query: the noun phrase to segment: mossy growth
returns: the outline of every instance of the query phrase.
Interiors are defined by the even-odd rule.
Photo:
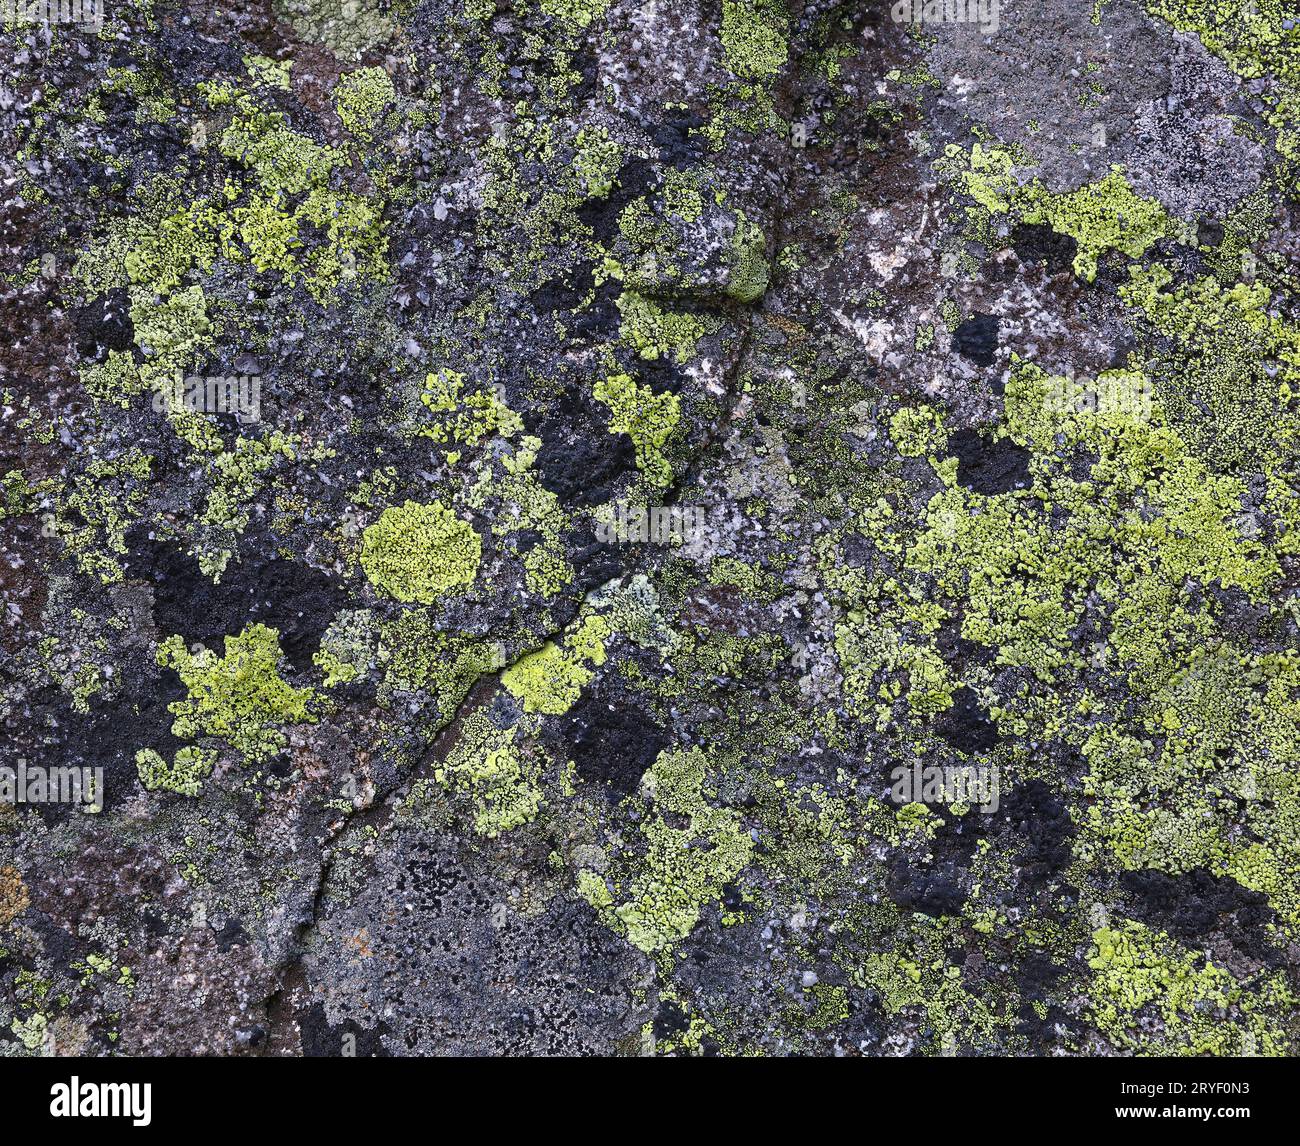
[[[224,637],[225,655],[220,657],[210,649],[187,650],[181,637],[174,635],[158,646],[157,663],[177,672],[190,695],[168,706],[175,718],[171,731],[184,741],[209,736],[230,743],[250,764],[266,761],[288,743],[282,725],[316,722],[310,707],[315,695],[312,689],[295,689],[280,676],[281,653],[277,630],[255,622],[238,635]],[[201,759],[191,755],[187,762],[191,775]]]
[[[542,806],[541,767],[528,746],[519,744],[518,728],[497,729],[483,712],[476,712],[465,718],[460,727],[456,742],[444,762],[435,772],[436,781],[451,792],[468,802],[472,810],[474,829],[479,835],[491,839],[533,820]]]
[[[727,66],[740,78],[750,80],[763,80],[775,75],[786,64],[789,52],[787,41],[789,17],[780,0],[723,0],[722,11],[721,36]]]
[[[702,906],[721,897],[723,890],[750,862],[754,844],[737,815],[728,809],[711,807],[703,792],[709,761],[700,749],[662,751],[643,779],[643,789],[652,813],[640,830],[646,848],[643,855],[626,853],[617,857],[609,874],[604,878],[588,868],[578,872],[577,889],[607,923],[641,951],[654,953],[689,935],[699,921]]]
[[[217,758],[216,751],[197,745],[189,745],[178,750],[172,763],[168,763],[163,756],[153,749],[142,749],[136,753],[135,760],[140,781],[147,790],[165,790],[192,797],[200,796],[204,781],[211,773]]]
[[[386,508],[378,521],[364,531],[361,564],[370,582],[398,601],[431,604],[445,593],[472,584],[477,574],[482,548],[481,539],[470,524],[462,520],[440,502],[424,504],[408,500],[403,505]]]

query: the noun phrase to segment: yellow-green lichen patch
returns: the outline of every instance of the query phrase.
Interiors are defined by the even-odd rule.
[[[444,762],[435,772],[437,782],[468,804],[472,812],[474,829],[478,834],[491,839],[533,820],[542,806],[541,769],[528,744],[519,742],[518,728],[497,729],[483,713],[473,713],[462,722],[456,743]]]
[[[379,520],[364,531],[361,564],[370,582],[398,601],[431,604],[447,592],[472,584],[476,577],[483,543],[472,527],[439,502],[424,504],[408,500],[403,505],[386,508]]]
[[[310,293],[321,302],[345,280],[385,279],[387,240],[378,216],[382,206],[351,190],[336,188],[336,175],[348,166],[348,151],[324,146],[291,129],[285,116],[227,82],[199,85],[211,111],[231,117],[215,142],[219,152],[241,168],[240,177],[229,179],[212,203],[200,200],[167,220],[177,239],[190,235],[194,250],[177,241],[165,244],[161,275],[150,270],[159,240],[143,239],[144,256],[137,256],[136,281],[148,281],[154,290],[164,291],[194,264],[210,263],[215,249],[228,259],[249,261],[258,272],[278,271],[291,283],[301,279]],[[372,109],[376,78],[366,78],[342,88],[342,113],[357,130],[367,133],[372,125],[362,113]],[[320,233],[326,241],[308,246],[302,236],[307,229]]]
[[[244,56],[245,71],[252,81],[266,88],[287,91],[290,87],[290,75],[293,65],[293,60],[278,61],[262,55]]]
[[[981,1000],[962,989],[960,968],[921,962],[904,954],[879,953],[868,956],[853,972],[855,985],[872,988],[880,994],[886,1012],[893,1015],[912,1007],[925,1016],[934,1041],[929,1053],[945,1053],[945,1043],[956,1039],[958,1031],[969,1041],[975,1032],[986,1038],[995,1025],[995,1020]]]
[[[1089,962],[1094,972],[1093,1014],[1100,1030],[1124,1051],[1140,1055],[1287,1055],[1292,1041],[1270,1015],[1295,1003],[1281,973],[1259,976],[1249,987],[1209,960],[1182,949],[1164,933],[1131,921],[1117,926],[1100,928],[1093,934],[1094,952]],[[1149,1015],[1161,1023],[1154,1031],[1142,1016]]]
[[[175,718],[171,729],[178,738],[189,740],[204,736],[226,741],[250,763],[264,762],[288,743],[281,726],[316,722],[309,706],[314,698],[313,690],[294,688],[280,676],[281,655],[277,630],[255,622],[236,636],[226,636],[224,657],[204,647],[190,652],[179,635],[170,637],[157,649],[158,664],[175,670],[188,691],[189,696],[168,706]],[[193,755],[188,762],[192,771],[201,761]]]
[[[1059,233],[1072,237],[1078,243],[1073,263],[1074,272],[1089,282],[1095,279],[1098,259],[1104,251],[1116,250],[1136,259],[1163,237],[1182,234],[1157,201],[1136,195],[1118,165],[1102,178],[1066,193],[1052,193],[1037,179],[1022,183],[1016,172],[1028,157],[1017,151],[974,144],[969,154],[956,144],[949,144],[937,166],[990,215],[1010,213],[1028,223],[1046,223]]]
[[[499,670],[506,663],[503,643],[440,631],[433,610],[415,607],[380,627],[376,652],[377,664],[384,674],[379,696],[381,703],[390,704],[396,695],[424,691],[431,695],[436,705],[438,727],[451,718],[469,690],[482,674]]]
[[[575,174],[583,190],[588,197],[600,199],[606,197],[613,189],[622,160],[623,149],[602,126],[581,129],[575,140],[575,152],[572,165]]]
[[[578,874],[578,890],[609,925],[626,936],[630,943],[649,954],[689,935],[699,921],[702,906],[721,897],[724,886],[734,880],[750,861],[754,844],[736,815],[728,809],[711,807],[703,792],[708,760],[698,748],[661,753],[643,779],[643,788],[655,814],[640,830],[646,853],[642,856],[620,856],[612,874],[603,879],[596,873],[585,869]]]
[[[1277,315],[1272,292],[1261,283],[1237,283],[1228,288],[1208,276],[1174,288],[1170,271],[1158,266],[1149,269],[1131,268],[1129,281],[1119,293],[1175,352],[1159,351],[1148,366],[1168,415],[1188,444],[1215,469],[1233,471],[1258,467],[1274,458],[1294,457],[1300,440],[1300,329]]]
[[[730,252],[731,275],[726,290],[727,295],[742,303],[750,304],[761,298],[767,289],[770,276],[770,268],[766,258],[766,240],[761,229],[746,218],[743,212],[738,211]]]
[[[1113,248],[1131,257],[1138,257],[1170,230],[1170,222],[1159,202],[1135,195],[1118,167],[1102,179],[1065,194],[1053,195],[1041,188],[1036,188],[1023,218],[1030,223],[1047,222],[1056,232],[1073,237],[1078,244],[1074,264],[1074,271],[1090,283],[1095,278],[1098,255]]]
[[[153,458],[132,446],[116,458],[98,457],[89,462],[79,484],[59,499],[57,515],[47,521],[54,535],[62,540],[82,572],[95,575],[104,584],[121,581],[124,575],[120,559],[127,553],[126,532],[144,500],[152,474]]]
[[[502,684],[522,701],[527,712],[556,715],[568,712],[594,674],[593,667],[603,664],[605,659],[605,641],[611,634],[609,623],[603,616],[589,614],[565,639],[562,645],[550,641],[541,649],[522,658],[502,674]]]
[[[258,439],[237,437],[233,449],[205,457],[205,471],[212,485],[202,512],[196,522],[195,555],[204,574],[216,580],[220,579],[237,544],[237,539],[247,526],[254,498],[264,486],[267,473],[279,462],[296,460],[294,444],[287,436],[276,431]]]
[[[178,370],[187,368],[194,364],[198,355],[208,346],[212,327],[207,310],[205,294],[200,286],[191,286],[160,301],[144,288],[131,288],[131,315],[135,330],[135,340],[147,358],[140,368],[140,380],[147,386],[155,385]]]
[[[787,41],[789,18],[780,0],[723,0],[722,9],[721,37],[727,64],[736,75],[744,79],[759,80],[772,77],[786,64],[789,51]]]
[[[541,0],[541,10],[548,15],[560,18],[578,28],[587,28],[593,20],[599,18],[609,6],[611,0]]]
[[[619,374],[605,377],[597,382],[593,390],[594,396],[611,410],[610,433],[627,433],[636,448],[638,466],[652,484],[661,488],[669,486],[673,479],[673,471],[663,452],[680,419],[680,401],[677,395],[670,392],[656,395],[649,387],[640,386],[627,374]]]
[[[1223,59],[1236,75],[1247,81],[1271,76],[1275,85],[1265,92],[1265,117],[1277,132],[1276,149],[1291,161],[1300,161],[1300,28],[1294,6],[1285,0],[1143,0],[1146,10],[1181,31],[1195,33],[1209,50]]]
[[[343,74],[334,90],[335,109],[345,129],[363,143],[371,142],[385,112],[397,99],[392,82],[386,71],[380,67],[365,67]]]
[[[142,749],[136,753],[135,760],[140,783],[148,790],[165,790],[192,797],[200,795],[204,781],[211,773],[217,758],[216,751],[191,744],[178,750],[172,763],[168,763],[163,756],[153,749]]]
[[[1264,546],[1241,532],[1236,524],[1244,488],[1239,481],[1210,474],[1165,421],[1157,402],[1080,414],[1060,399],[1070,383],[1021,363],[1007,388],[1008,421],[1014,438],[1042,449],[1033,464],[1044,467],[1035,490],[984,496],[954,483],[927,507],[930,526],[909,555],[909,566],[934,574],[942,591],[968,598],[962,633],[970,639],[999,647],[1001,661],[1029,666],[1044,680],[1079,659],[1070,637],[1090,590],[1112,604],[1112,639],[1135,684],[1156,677],[1173,648],[1190,648],[1204,638],[1207,618],[1174,608],[1187,578],[1239,588],[1260,599],[1279,568]],[[1096,457],[1085,481],[1048,458],[1058,449],[1057,434]],[[1067,513],[1048,513],[1043,499]]]
[[[442,444],[454,443],[476,447],[486,438],[493,435],[509,438],[523,430],[523,424],[519,416],[489,391],[479,390],[466,393],[466,375],[448,368],[427,375],[420,400],[431,416],[430,424],[420,426],[418,432]]]
[[[667,310],[654,301],[633,291],[625,291],[620,296],[617,303],[621,318],[620,337],[643,358],[653,360],[671,355],[679,363],[685,363],[694,357],[700,338],[719,329],[719,323],[689,313]]]
[[[573,580],[574,569],[566,557],[562,536],[569,526],[570,520],[558,497],[542,484],[533,468],[541,443],[540,439],[530,435],[524,437],[511,452],[503,451],[495,455],[505,473],[499,475],[490,464],[478,465],[475,483],[466,494],[466,504],[477,512],[495,511],[493,515],[498,524],[499,537],[526,531],[537,538],[523,555],[524,576],[528,590],[544,597],[554,596]],[[502,429],[502,433],[514,433],[514,414],[509,414],[513,424]]]

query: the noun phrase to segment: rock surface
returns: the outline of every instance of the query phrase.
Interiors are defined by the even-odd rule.
[[[0,315],[0,1055],[1289,1055],[1297,1052],[1300,975],[1300,30],[1280,0],[1121,0],[869,5],[807,0],[132,0],[91,26],[10,23],[0,34]]]

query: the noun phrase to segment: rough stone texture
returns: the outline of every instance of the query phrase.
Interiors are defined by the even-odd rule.
[[[1113,0],[930,6],[972,20],[908,22],[912,6],[789,0],[258,0],[240,5],[110,1],[101,29],[13,24],[0,33],[0,315],[0,1055],[972,1055],[1295,1054],[1300,960],[1300,331],[1296,311],[1300,29],[1278,1]],[[73,768],[86,790],[48,794]]]

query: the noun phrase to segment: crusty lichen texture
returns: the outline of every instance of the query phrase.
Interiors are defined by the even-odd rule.
[[[269,5],[107,4],[102,32],[4,23],[0,403],[0,1055],[1277,1056],[1300,1054],[1300,20],[1287,0],[1034,0],[954,23],[952,4],[814,4],[777,0],[275,0]],[[58,797],[44,772],[94,788],[96,806]]]
[[[733,814],[708,806],[701,789],[706,775],[704,755],[697,749],[661,754],[641,783],[652,810],[650,820],[641,830],[645,855],[628,858],[614,879],[600,877],[586,868],[577,874],[578,891],[640,950],[653,953],[690,934],[698,921],[702,903],[721,898],[724,886],[736,877],[749,860],[754,845]]]
[[[382,592],[400,601],[431,604],[443,594],[472,583],[477,573],[482,547],[481,540],[470,524],[458,517],[440,502],[425,504],[408,501],[402,505],[386,508],[376,522],[364,531],[360,560],[367,577]]]
[[[171,637],[158,648],[158,663],[175,671],[188,691],[188,697],[169,706],[175,717],[171,731],[182,740],[205,736],[226,742],[252,764],[263,761],[287,743],[282,726],[312,721],[312,690],[292,687],[279,673],[281,654],[277,631],[257,622],[224,642],[224,657],[205,647],[188,651],[179,635]],[[156,785],[192,794],[191,788],[211,764],[204,768],[204,757],[184,748],[169,772],[157,776]],[[158,764],[154,752],[141,765],[142,773]]]

